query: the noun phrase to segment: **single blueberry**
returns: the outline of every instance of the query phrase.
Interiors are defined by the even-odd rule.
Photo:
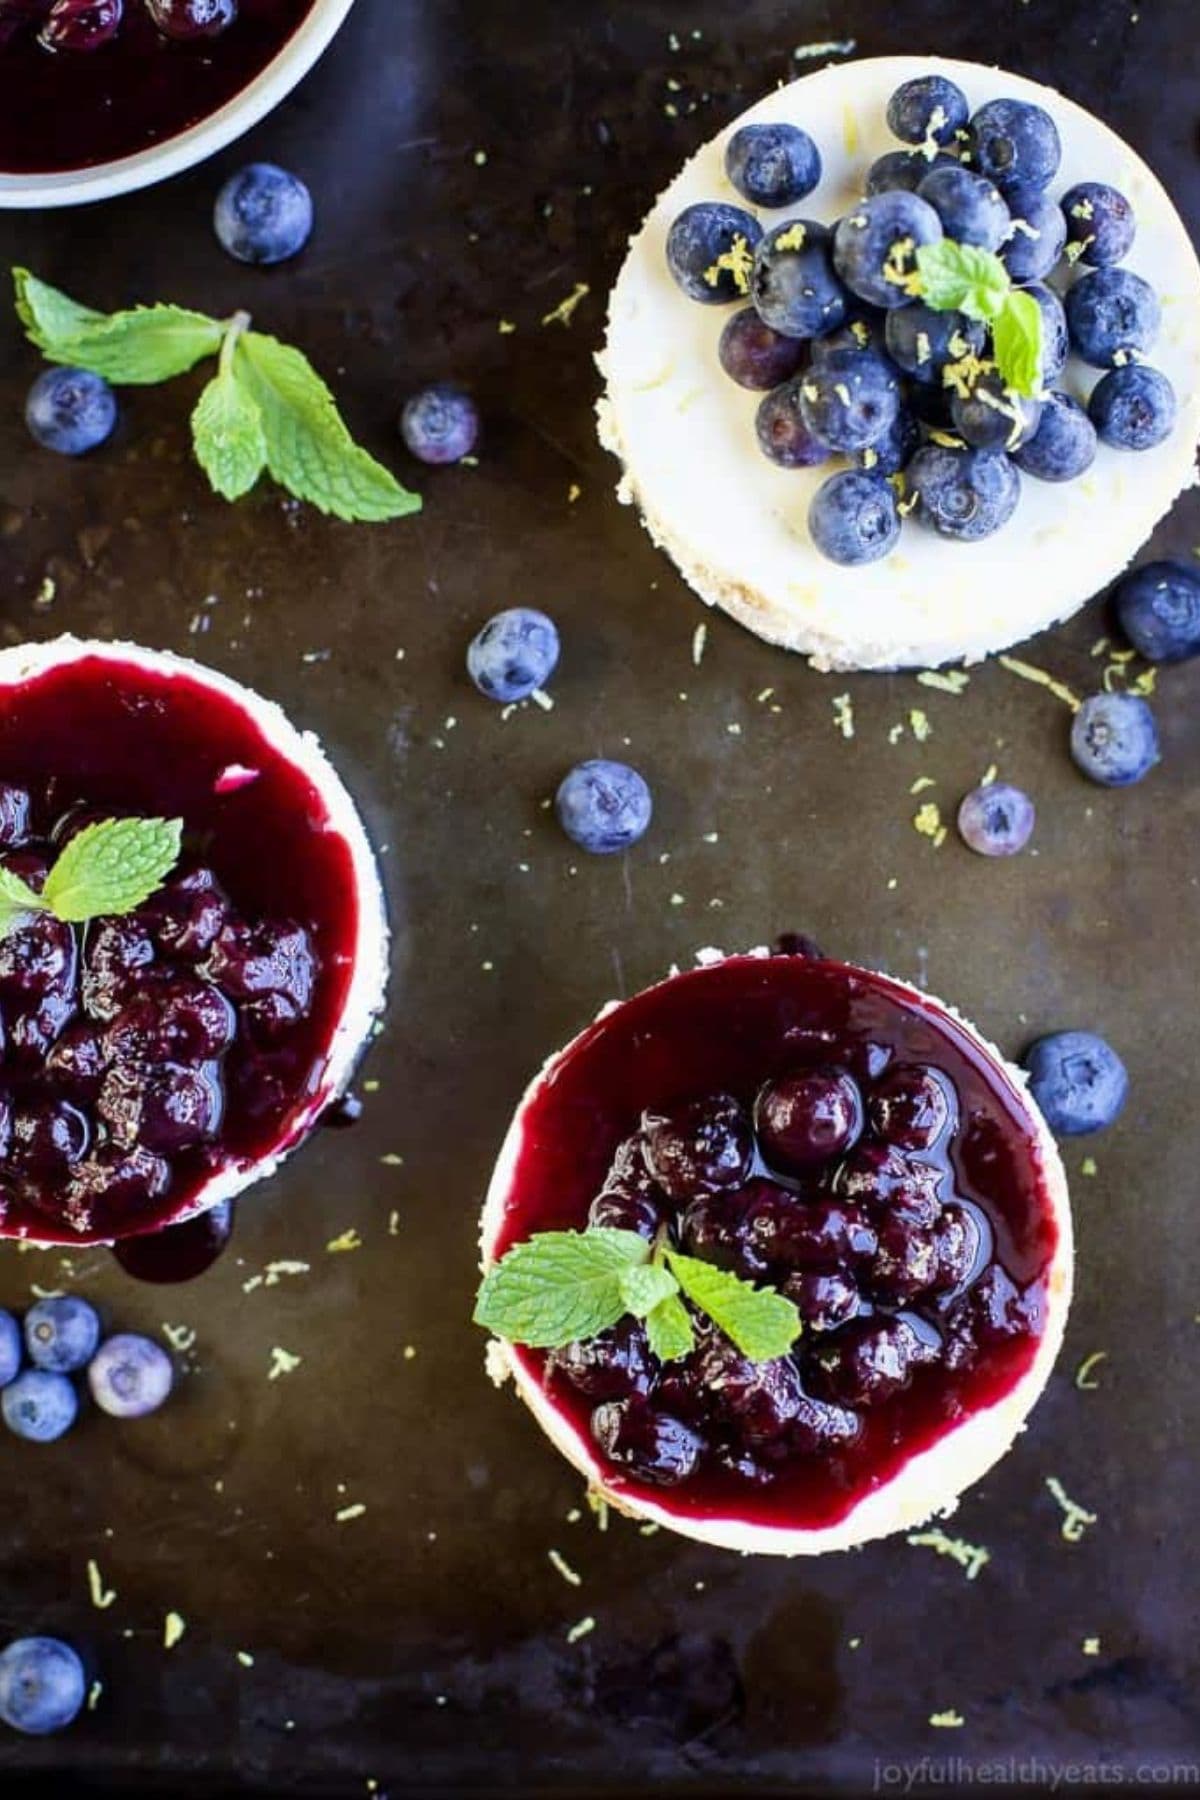
[[[1034,828],[1035,810],[1033,803],[1023,791],[1007,783],[991,782],[973,790],[965,796],[959,807],[957,818],[959,832],[966,844],[979,854],[991,857],[1011,856],[1021,851],[1027,844]]]
[[[24,1328],[26,1346],[30,1360],[36,1367],[64,1374],[83,1368],[94,1354],[100,1337],[100,1319],[95,1309],[87,1302],[74,1296],[57,1296],[38,1301],[25,1315]]]
[[[915,454],[907,470],[907,488],[918,500],[920,515],[942,535],[964,541],[974,541],[994,533],[1008,521],[1018,504],[1021,481],[1010,459],[1002,453],[927,444]]]
[[[1117,449],[1143,451],[1159,445],[1171,434],[1176,422],[1177,404],[1174,388],[1168,378],[1159,371],[1142,363],[1129,363],[1107,371],[1093,390],[1088,405],[1089,415],[1101,441]]]
[[[10,1728],[28,1735],[46,1735],[70,1726],[83,1707],[87,1684],[83,1665],[73,1647],[47,1636],[14,1640],[0,1655],[0,1720]]]
[[[847,469],[826,479],[813,496],[808,511],[808,529],[815,547],[830,560],[845,566],[856,566],[873,562],[888,554],[899,539],[901,524],[896,495],[889,482],[877,473]]]
[[[1097,434],[1085,408],[1073,397],[1061,391],[1053,391],[1045,396],[1036,430],[1031,438],[1015,451],[1014,460],[1021,471],[1043,480],[1059,482],[1073,479],[1081,475],[1091,466],[1096,454]]]
[[[194,42],[219,36],[237,19],[237,0],[143,0],[156,27],[167,37],[182,42]]]
[[[1129,1076],[1119,1056],[1103,1038],[1087,1031],[1066,1031],[1046,1035],[1032,1044],[1024,1057],[1031,1092],[1051,1129],[1061,1135],[1082,1135],[1106,1128],[1114,1122],[1126,1102]]]
[[[19,1372],[23,1361],[23,1341],[21,1328],[16,1318],[8,1311],[0,1309],[0,1389],[11,1382]]]
[[[949,364],[982,357],[986,340],[986,327],[956,310],[936,312],[920,300],[886,314],[885,339],[889,354],[902,371],[923,385],[943,388],[943,372]]]
[[[915,193],[920,183],[932,169],[958,165],[956,157],[938,151],[931,160],[919,151],[891,151],[883,154],[868,167],[865,183],[865,195],[869,197],[889,191],[902,190]]]
[[[803,376],[797,376],[764,396],[756,412],[756,432],[759,445],[765,455],[781,467],[791,469],[816,466],[828,460],[830,453],[828,446],[814,435],[805,422],[801,409]]]
[[[1179,561],[1162,560],[1146,564],[1123,576],[1113,593],[1121,629],[1140,653],[1151,662],[1179,661],[1200,654],[1200,571]]]
[[[1054,177],[1061,160],[1061,142],[1053,119],[1043,108],[1030,103],[1004,98],[985,103],[970,119],[968,143],[976,168],[1003,191],[1025,183],[1044,189]]]
[[[929,75],[911,79],[901,84],[889,98],[886,111],[887,124],[895,136],[910,144],[919,145],[930,141],[942,146],[953,142],[957,134],[966,127],[969,116],[968,102],[961,89],[952,81],[942,75]]]
[[[119,1418],[142,1417],[157,1410],[169,1396],[174,1382],[174,1369],[171,1359],[158,1343],[139,1334],[123,1333],[109,1338],[100,1347],[88,1367],[87,1380],[94,1401],[104,1412]]]
[[[1153,289],[1140,276],[1121,268],[1105,268],[1086,275],[1068,290],[1064,306],[1072,347],[1084,361],[1101,368],[1118,367],[1122,353],[1146,353],[1153,345],[1161,324],[1161,306]]]
[[[1130,202],[1116,189],[1100,181],[1085,181],[1072,187],[1062,196],[1061,207],[1066,221],[1068,242],[1075,247],[1074,259],[1095,268],[1107,267],[1121,262],[1131,248],[1136,232],[1136,218]]]
[[[946,236],[959,243],[996,251],[1008,236],[1012,225],[1011,214],[1001,194],[990,179],[956,164],[929,171],[919,184],[916,194],[931,205],[939,216]]]
[[[409,451],[421,461],[436,466],[457,463],[472,452],[478,439],[479,419],[476,407],[469,394],[452,383],[437,383],[421,389],[406,401],[400,416],[400,432]]]
[[[808,195],[819,183],[822,171],[822,160],[816,144],[806,131],[787,123],[745,125],[733,133],[725,150],[725,170],[730,181],[740,194],[754,205],[766,208],[777,208],[793,204]]]
[[[899,410],[899,385],[889,366],[868,351],[845,350],[831,354],[800,377],[800,412],[809,432],[833,450],[848,453],[858,451],[887,433]]]
[[[1067,237],[1067,223],[1060,204],[1038,187],[1021,184],[1007,191],[1005,197],[1012,222],[1007,239],[1000,247],[999,254],[1013,282],[1020,285],[1044,280],[1061,260]]]
[[[804,360],[805,346],[802,340],[776,331],[765,322],[751,305],[731,315],[723,328],[718,345],[718,358],[725,373],[740,386],[751,390],[766,391],[776,387],[796,373]]]
[[[1060,376],[1068,358],[1070,343],[1067,318],[1062,301],[1054,290],[1040,283],[1031,283],[1023,290],[1035,300],[1042,315],[1042,340],[1041,377],[1043,386],[1048,386]]]
[[[0,1391],[0,1412],[8,1429],[16,1435],[32,1442],[46,1443],[58,1439],[68,1431],[75,1421],[78,1409],[76,1390],[67,1376],[37,1368],[25,1370]]]
[[[1034,435],[1040,419],[1042,403],[1039,398],[1022,395],[1007,387],[996,370],[986,370],[977,377],[967,394],[955,393],[951,401],[951,415],[954,428],[969,446],[983,450],[1015,452]]]
[[[699,202],[686,207],[671,224],[666,243],[666,258],[669,271],[681,290],[690,298],[704,304],[726,304],[749,295],[754,252],[763,233],[755,216],[738,206],[716,202]]]
[[[59,366],[46,369],[33,383],[26,400],[25,417],[30,434],[42,447],[63,455],[79,456],[105,442],[114,429],[117,417],[117,403],[112,389],[104,379],[84,369]]]
[[[941,240],[944,231],[935,209],[917,195],[903,190],[891,190],[863,199],[838,223],[834,233],[833,264],[840,278],[860,298],[887,310],[911,303],[910,284],[916,272],[915,252],[920,246]]]
[[[752,302],[765,324],[789,337],[817,339],[841,326],[846,314],[847,296],[832,266],[830,236],[825,226],[811,220],[799,219],[782,222],[763,237],[755,252],[751,286]]]
[[[1160,759],[1157,730],[1152,710],[1144,698],[1128,693],[1101,693],[1087,698],[1073,720],[1070,741],[1072,758],[1081,771],[1091,779],[1105,786],[1124,786],[1140,781]]]
[[[509,704],[523,700],[546,685],[558,663],[561,647],[556,624],[545,614],[532,608],[517,607],[500,612],[488,621],[468,646],[466,662],[469,676],[481,693],[498,703]]]
[[[557,792],[555,806],[562,829],[579,847],[592,854],[604,855],[620,852],[640,840],[651,822],[652,799],[649,787],[639,772],[629,766],[605,759],[592,759],[578,764],[565,776]]]
[[[307,186],[295,175],[269,162],[249,164],[230,177],[219,191],[214,208],[214,228],[221,245],[233,258],[248,264],[272,265],[299,254],[311,235],[314,220],[313,203]]]

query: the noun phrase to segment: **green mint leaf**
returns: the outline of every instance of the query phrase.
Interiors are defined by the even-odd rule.
[[[420,509],[421,499],[403,488],[391,473],[354,442],[338,412],[332,394],[302,352],[261,333],[248,332],[237,341],[233,369],[260,411],[270,473],[286,489],[325,512],[346,520],[380,521],[405,516]]]
[[[620,1278],[625,1271],[648,1260],[651,1247],[635,1233],[598,1227],[585,1232],[555,1231],[540,1233],[514,1247],[486,1274],[479,1291],[473,1321],[511,1342],[542,1348],[558,1348],[575,1340],[592,1337],[614,1325],[627,1311]]]
[[[998,315],[1010,290],[1010,279],[1002,261],[992,253],[975,246],[960,244],[944,238],[934,243],[920,246],[916,250],[917,269],[920,280],[920,297],[935,311],[958,310],[973,318],[987,321]]]
[[[1043,320],[1041,311],[1034,297],[1026,292],[1015,290],[1009,293],[1005,306],[992,323],[993,351],[998,370],[1006,386],[1022,396],[1034,396],[1042,386]]]
[[[0,938],[5,937],[31,913],[46,910],[46,902],[18,875],[8,868],[0,868]]]
[[[232,369],[223,366],[205,388],[191,418],[195,455],[215,491],[227,500],[234,501],[252,489],[267,466],[267,447],[258,404],[240,383]]]
[[[785,1355],[800,1334],[801,1322],[797,1307],[783,1295],[769,1290],[759,1290],[750,1283],[707,1262],[668,1250],[665,1259],[687,1297],[716,1324],[749,1359],[760,1362]]]
[[[50,361],[85,368],[117,384],[151,385],[183,373],[220,349],[224,328],[221,323],[202,314],[170,305],[139,307],[105,316],[83,307],[20,268],[14,271],[18,310],[30,338]]]
[[[677,1295],[667,1295],[644,1316],[650,1348],[656,1357],[664,1363],[687,1356],[694,1348],[694,1331],[689,1313]]]
[[[620,1278],[621,1292],[627,1312],[644,1319],[660,1302],[678,1293],[678,1282],[663,1264],[639,1264],[624,1270]]]
[[[119,818],[104,820],[86,827],[71,839],[51,869],[44,886],[44,903],[59,918],[68,922],[82,922],[98,916],[128,913],[155,892],[179,857],[182,820]]]

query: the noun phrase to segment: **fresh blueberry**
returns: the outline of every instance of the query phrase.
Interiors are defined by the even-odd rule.
[[[94,1354],[100,1337],[100,1319],[94,1308],[87,1302],[74,1296],[59,1296],[38,1301],[26,1314],[24,1322],[25,1341],[30,1360],[36,1367],[62,1374],[70,1373],[85,1366]]]
[[[797,376],[764,396],[756,412],[756,432],[759,446],[768,458],[783,468],[792,469],[817,466],[829,459],[829,447],[811,432],[803,417],[801,389],[805,376]]]
[[[804,359],[805,345],[800,339],[782,334],[766,324],[752,305],[732,314],[723,328],[718,345],[718,358],[725,373],[740,386],[752,390],[770,390],[785,382],[799,370]]]
[[[1056,267],[1064,251],[1067,235],[1067,223],[1060,204],[1038,187],[1021,184],[1007,191],[1005,196],[1012,222],[1009,236],[1000,248],[999,255],[1014,283],[1041,282]]]
[[[919,184],[917,194],[932,206],[940,218],[946,236],[958,242],[995,252],[1011,230],[1011,214],[1001,194],[989,179],[956,164],[929,171]]]
[[[954,428],[967,444],[981,450],[1014,452],[1035,434],[1043,406],[1040,399],[1023,395],[1007,387],[996,370],[988,370],[978,375],[967,394],[955,393],[951,401],[951,415]]]
[[[0,1389],[11,1382],[20,1370],[23,1358],[23,1343],[20,1325],[11,1313],[0,1308]]]
[[[0,1720],[11,1729],[30,1735],[46,1735],[63,1729],[72,1723],[83,1707],[87,1688],[84,1666],[74,1649],[60,1641],[46,1636],[15,1640],[0,1655]]]
[[[1009,457],[1000,453],[927,444],[914,456],[907,472],[908,491],[918,497],[920,515],[943,535],[963,541],[975,541],[996,532],[1011,518],[1020,497],[1020,479]]]
[[[94,1402],[105,1412],[117,1418],[136,1418],[155,1412],[168,1398],[174,1382],[174,1367],[168,1354],[153,1340],[137,1334],[123,1333],[109,1338],[102,1344],[88,1367],[87,1380]]]
[[[943,372],[948,364],[982,357],[987,336],[983,324],[955,310],[937,312],[920,301],[886,314],[885,339],[889,354],[902,371],[923,385],[943,387]]]
[[[705,304],[724,304],[749,296],[754,252],[763,233],[755,217],[740,207],[720,202],[702,202],[689,205],[674,221],[667,235],[666,252],[667,266],[675,282],[689,298]]]
[[[801,219],[782,222],[765,235],[755,251],[751,290],[754,306],[765,323],[775,330],[794,338],[818,338],[842,325],[848,299],[832,265],[830,236],[825,226],[813,221]]]
[[[1087,1031],[1066,1031],[1043,1036],[1030,1047],[1024,1058],[1031,1092],[1052,1130],[1062,1135],[1081,1135],[1106,1128],[1114,1122],[1126,1102],[1129,1076],[1120,1058],[1104,1039]]]
[[[625,850],[641,838],[651,822],[652,798],[648,785],[638,771],[626,765],[605,759],[590,759],[579,764],[566,775],[557,791],[555,806],[562,829],[582,850],[603,856]]]
[[[887,104],[886,116],[889,129],[904,142],[920,146],[928,141],[941,145],[953,143],[958,132],[966,127],[969,116],[969,105],[961,89],[952,81],[940,74],[909,79],[894,91]]]
[[[754,205],[766,208],[778,208],[791,205],[808,195],[819,183],[822,171],[822,160],[816,144],[804,130],[787,123],[745,125],[737,130],[729,140],[725,153],[725,171],[731,183],[743,197]]]
[[[856,460],[861,469],[885,477],[897,474],[906,467],[920,446],[922,439],[921,431],[915,415],[903,405],[898,411],[884,434],[858,452]]]
[[[896,495],[889,482],[877,473],[848,469],[827,478],[814,494],[808,510],[808,529],[815,547],[830,560],[845,566],[859,566],[887,556],[899,539],[901,524]]]
[[[892,151],[881,155],[868,168],[865,185],[865,193],[868,198],[885,192],[902,190],[915,193],[920,183],[932,169],[958,165],[955,157],[939,152],[931,159],[917,151]]]
[[[1072,722],[1070,742],[1072,757],[1081,771],[1091,779],[1105,786],[1123,786],[1139,782],[1160,759],[1158,736],[1153,713],[1145,698],[1128,693],[1101,693],[1087,698]]]
[[[62,1437],[74,1423],[79,1409],[76,1390],[67,1376],[42,1369],[27,1369],[0,1391],[0,1412],[8,1429],[16,1435],[32,1442],[47,1443]]]
[[[458,463],[473,450],[479,435],[479,416],[474,402],[465,391],[451,383],[437,383],[418,391],[406,401],[400,416],[400,432],[409,451],[421,461],[436,466]]]
[[[888,310],[911,302],[909,284],[916,270],[915,252],[918,247],[941,240],[943,233],[940,219],[932,207],[917,195],[899,189],[865,198],[838,222],[834,235],[833,263],[843,282],[860,298]]]
[[[307,187],[299,178],[274,164],[256,163],[245,166],[226,181],[218,194],[214,208],[214,230],[224,250],[243,263],[269,265],[289,259],[301,251],[311,235],[314,218],[312,199]]]
[[[1200,654],[1200,571],[1181,562],[1164,560],[1147,563],[1124,576],[1115,589],[1114,597],[1121,629],[1144,658],[1154,663],[1178,661]]]
[[[1088,402],[1089,415],[1101,441],[1117,449],[1143,451],[1161,444],[1174,430],[1177,413],[1176,395],[1170,380],[1159,371],[1144,364],[1130,363],[1108,371],[1094,388]]]
[[[1037,428],[1032,437],[1015,452],[1014,459],[1021,471],[1043,480],[1059,482],[1071,480],[1081,475],[1091,466],[1096,454],[1097,435],[1086,409],[1073,397],[1061,391],[1054,391],[1045,396]]]
[[[1122,352],[1143,354],[1152,347],[1161,325],[1161,307],[1153,288],[1139,276],[1122,268],[1103,268],[1085,276],[1068,290],[1065,306],[1071,344],[1082,360],[1100,368],[1118,367]]]
[[[47,369],[35,380],[27,396],[25,414],[27,426],[35,441],[42,447],[63,455],[76,456],[86,453],[108,439],[116,425],[117,405],[113,390],[103,378],[84,369],[60,366]]]
[[[848,453],[860,450],[886,433],[894,421],[899,407],[899,384],[887,366],[870,352],[844,350],[832,353],[806,372],[800,381],[800,412],[809,431],[833,450]]]
[[[1122,261],[1132,246],[1136,232],[1136,218],[1130,202],[1116,189],[1100,181],[1085,181],[1070,188],[1062,197],[1061,206],[1066,221],[1068,242],[1075,247],[1073,258],[1095,269],[1114,265]]]
[[[1070,346],[1067,317],[1063,304],[1056,292],[1041,283],[1031,283],[1024,290],[1036,301],[1042,316],[1042,341],[1041,378],[1043,386],[1048,386],[1060,376],[1068,358]]]
[[[1040,106],[1012,99],[997,99],[982,106],[969,120],[969,146],[976,168],[1003,191],[1024,183],[1044,189],[1056,174],[1061,160],[1061,143],[1052,117]]]
[[[467,670],[475,686],[489,699],[506,705],[521,701],[547,684],[559,661],[560,643],[556,625],[545,613],[525,607],[509,608],[492,617],[472,640],[467,651]]]
[[[1018,854],[1029,841],[1035,822],[1035,805],[1023,791],[1008,783],[992,782],[968,792],[959,806],[957,818],[958,829],[965,843],[978,854],[991,857],[1004,857]]]

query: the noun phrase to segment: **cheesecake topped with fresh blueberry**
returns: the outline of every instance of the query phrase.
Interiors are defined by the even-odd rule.
[[[697,153],[663,195],[633,242],[610,300],[600,435],[625,465],[621,490],[702,598],[826,667],[894,667],[979,658],[1068,615],[1119,573],[1191,478],[1200,417],[1200,268],[1176,209],[1147,166],[1103,124],[1060,95],[1005,72],[935,59],[889,58],[829,68],[773,93]]]

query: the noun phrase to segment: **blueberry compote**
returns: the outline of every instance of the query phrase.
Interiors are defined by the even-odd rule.
[[[696,1349],[686,1360],[658,1366],[636,1321],[551,1355],[519,1349],[583,1436],[598,1446],[612,1487],[668,1499],[672,1512],[805,1529],[830,1525],[966,1416],[999,1400],[1031,1365],[1045,1324],[1047,1279],[1059,1239],[1031,1116],[1001,1069],[950,1016],[882,977],[826,960],[737,958],[673,979],[608,1014],[574,1044],[530,1102],[496,1256],[534,1231],[605,1223],[651,1235],[665,1229],[680,1248],[790,1295],[805,1324],[792,1356],[753,1365],[713,1328],[698,1320]]]
[[[133,913],[72,928],[41,914],[0,941],[0,1234],[61,1241],[102,1240],[155,1230],[177,1218],[215,1174],[244,1168],[301,1135],[319,1090],[352,971],[358,921],[351,854],[309,778],[270,744],[245,706],[184,672],[161,673],[111,658],[84,656],[0,692],[0,860],[37,886],[67,836],[89,820],[121,814],[179,816],[184,820],[183,855],[163,887]]]
[[[0,172],[25,173],[72,170],[106,162],[163,142],[214,113],[248,85],[273,60],[312,9],[311,0],[179,0],[0,0]]]

